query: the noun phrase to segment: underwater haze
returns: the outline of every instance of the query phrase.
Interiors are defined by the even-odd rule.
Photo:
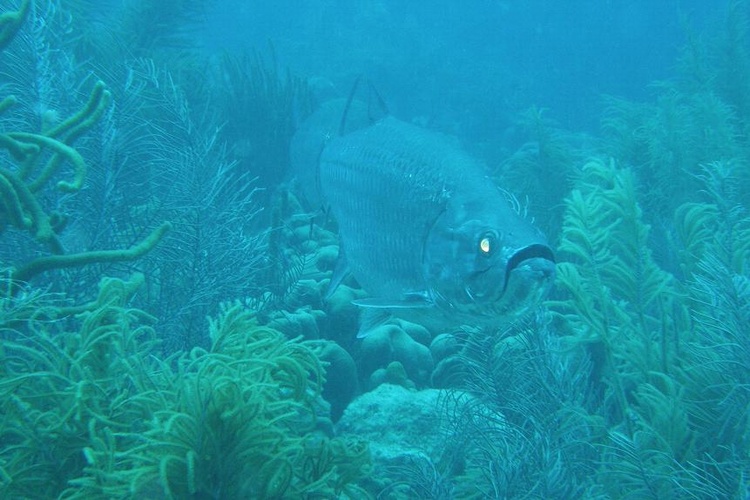
[[[714,2],[688,1],[603,1],[577,0],[562,2],[477,0],[468,7],[452,0],[422,2],[376,1],[336,1],[304,2],[286,0],[272,3],[236,1],[222,1],[210,9],[204,38],[211,49],[248,50],[273,43],[280,61],[312,77],[321,78],[346,94],[353,74],[362,73],[374,78],[394,111],[407,118],[422,117],[456,133],[495,139],[512,124],[511,113],[529,105],[550,108],[564,126],[575,129],[595,127],[598,122],[599,101],[602,94],[622,95],[634,98],[648,97],[648,83],[673,76],[678,56],[691,31],[713,26],[719,29],[721,7]]]
[[[0,499],[488,498],[683,499],[750,499],[750,1],[404,1],[0,0]]]

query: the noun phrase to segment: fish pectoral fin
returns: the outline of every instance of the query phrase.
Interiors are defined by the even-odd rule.
[[[390,320],[392,316],[387,310],[376,308],[367,308],[362,310],[360,317],[360,323],[357,335],[357,338],[366,338],[374,329]]]
[[[350,273],[348,263],[344,252],[343,245],[340,244],[338,256],[335,267],[326,292],[324,299],[329,300],[332,296],[337,288]]]
[[[360,316],[360,325],[357,338],[364,338],[373,330],[387,321],[392,318],[391,311],[395,309],[421,309],[433,307],[435,303],[430,300],[428,293],[422,292],[411,292],[404,295],[401,300],[388,299],[382,298],[369,298],[353,300],[352,303],[357,306],[362,308],[362,312]]]
[[[378,309],[403,309],[426,308],[433,307],[434,303],[425,293],[413,293],[405,294],[402,299],[369,298],[353,300],[352,303],[358,307]]]

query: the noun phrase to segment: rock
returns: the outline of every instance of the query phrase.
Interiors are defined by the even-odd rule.
[[[374,492],[388,491],[394,492],[399,484],[407,485],[418,479],[409,476],[416,466],[434,467],[445,454],[451,454],[454,460],[461,461],[462,453],[457,450],[457,440],[449,437],[456,430],[449,428],[449,416],[457,415],[473,401],[472,397],[461,392],[432,389],[417,391],[390,384],[382,384],[373,390],[358,397],[349,405],[335,427],[337,436],[349,436],[368,440],[374,467],[367,490]]]
[[[441,413],[440,398],[445,391],[430,389],[420,391],[410,390],[398,385],[382,384],[373,390],[357,397],[346,409],[336,427],[337,435],[354,435],[369,440],[372,454],[375,461],[390,462],[405,454],[424,453],[431,456],[440,449],[443,438],[438,429],[439,417]]]

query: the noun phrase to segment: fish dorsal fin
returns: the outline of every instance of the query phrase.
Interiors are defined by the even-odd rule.
[[[386,102],[373,84],[368,80],[368,117],[374,122],[379,120],[390,114]]]
[[[367,103],[367,117],[369,124],[373,124],[389,114],[387,106],[384,100],[373,84],[367,79],[367,87],[364,101]],[[364,77],[361,75],[355,79],[345,105],[342,115],[339,127],[338,135],[343,136],[350,132],[351,128],[349,123],[351,106],[358,91],[360,84]],[[359,127],[354,126],[355,130]]]

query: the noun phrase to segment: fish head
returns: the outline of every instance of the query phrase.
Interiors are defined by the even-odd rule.
[[[555,275],[555,261],[553,252],[542,235],[525,219],[512,211],[491,212],[480,218],[470,210],[446,211],[434,223],[427,235],[423,255],[423,271],[429,294],[437,306],[448,314],[484,325],[499,325],[522,315],[530,310],[546,297],[552,286]]]

